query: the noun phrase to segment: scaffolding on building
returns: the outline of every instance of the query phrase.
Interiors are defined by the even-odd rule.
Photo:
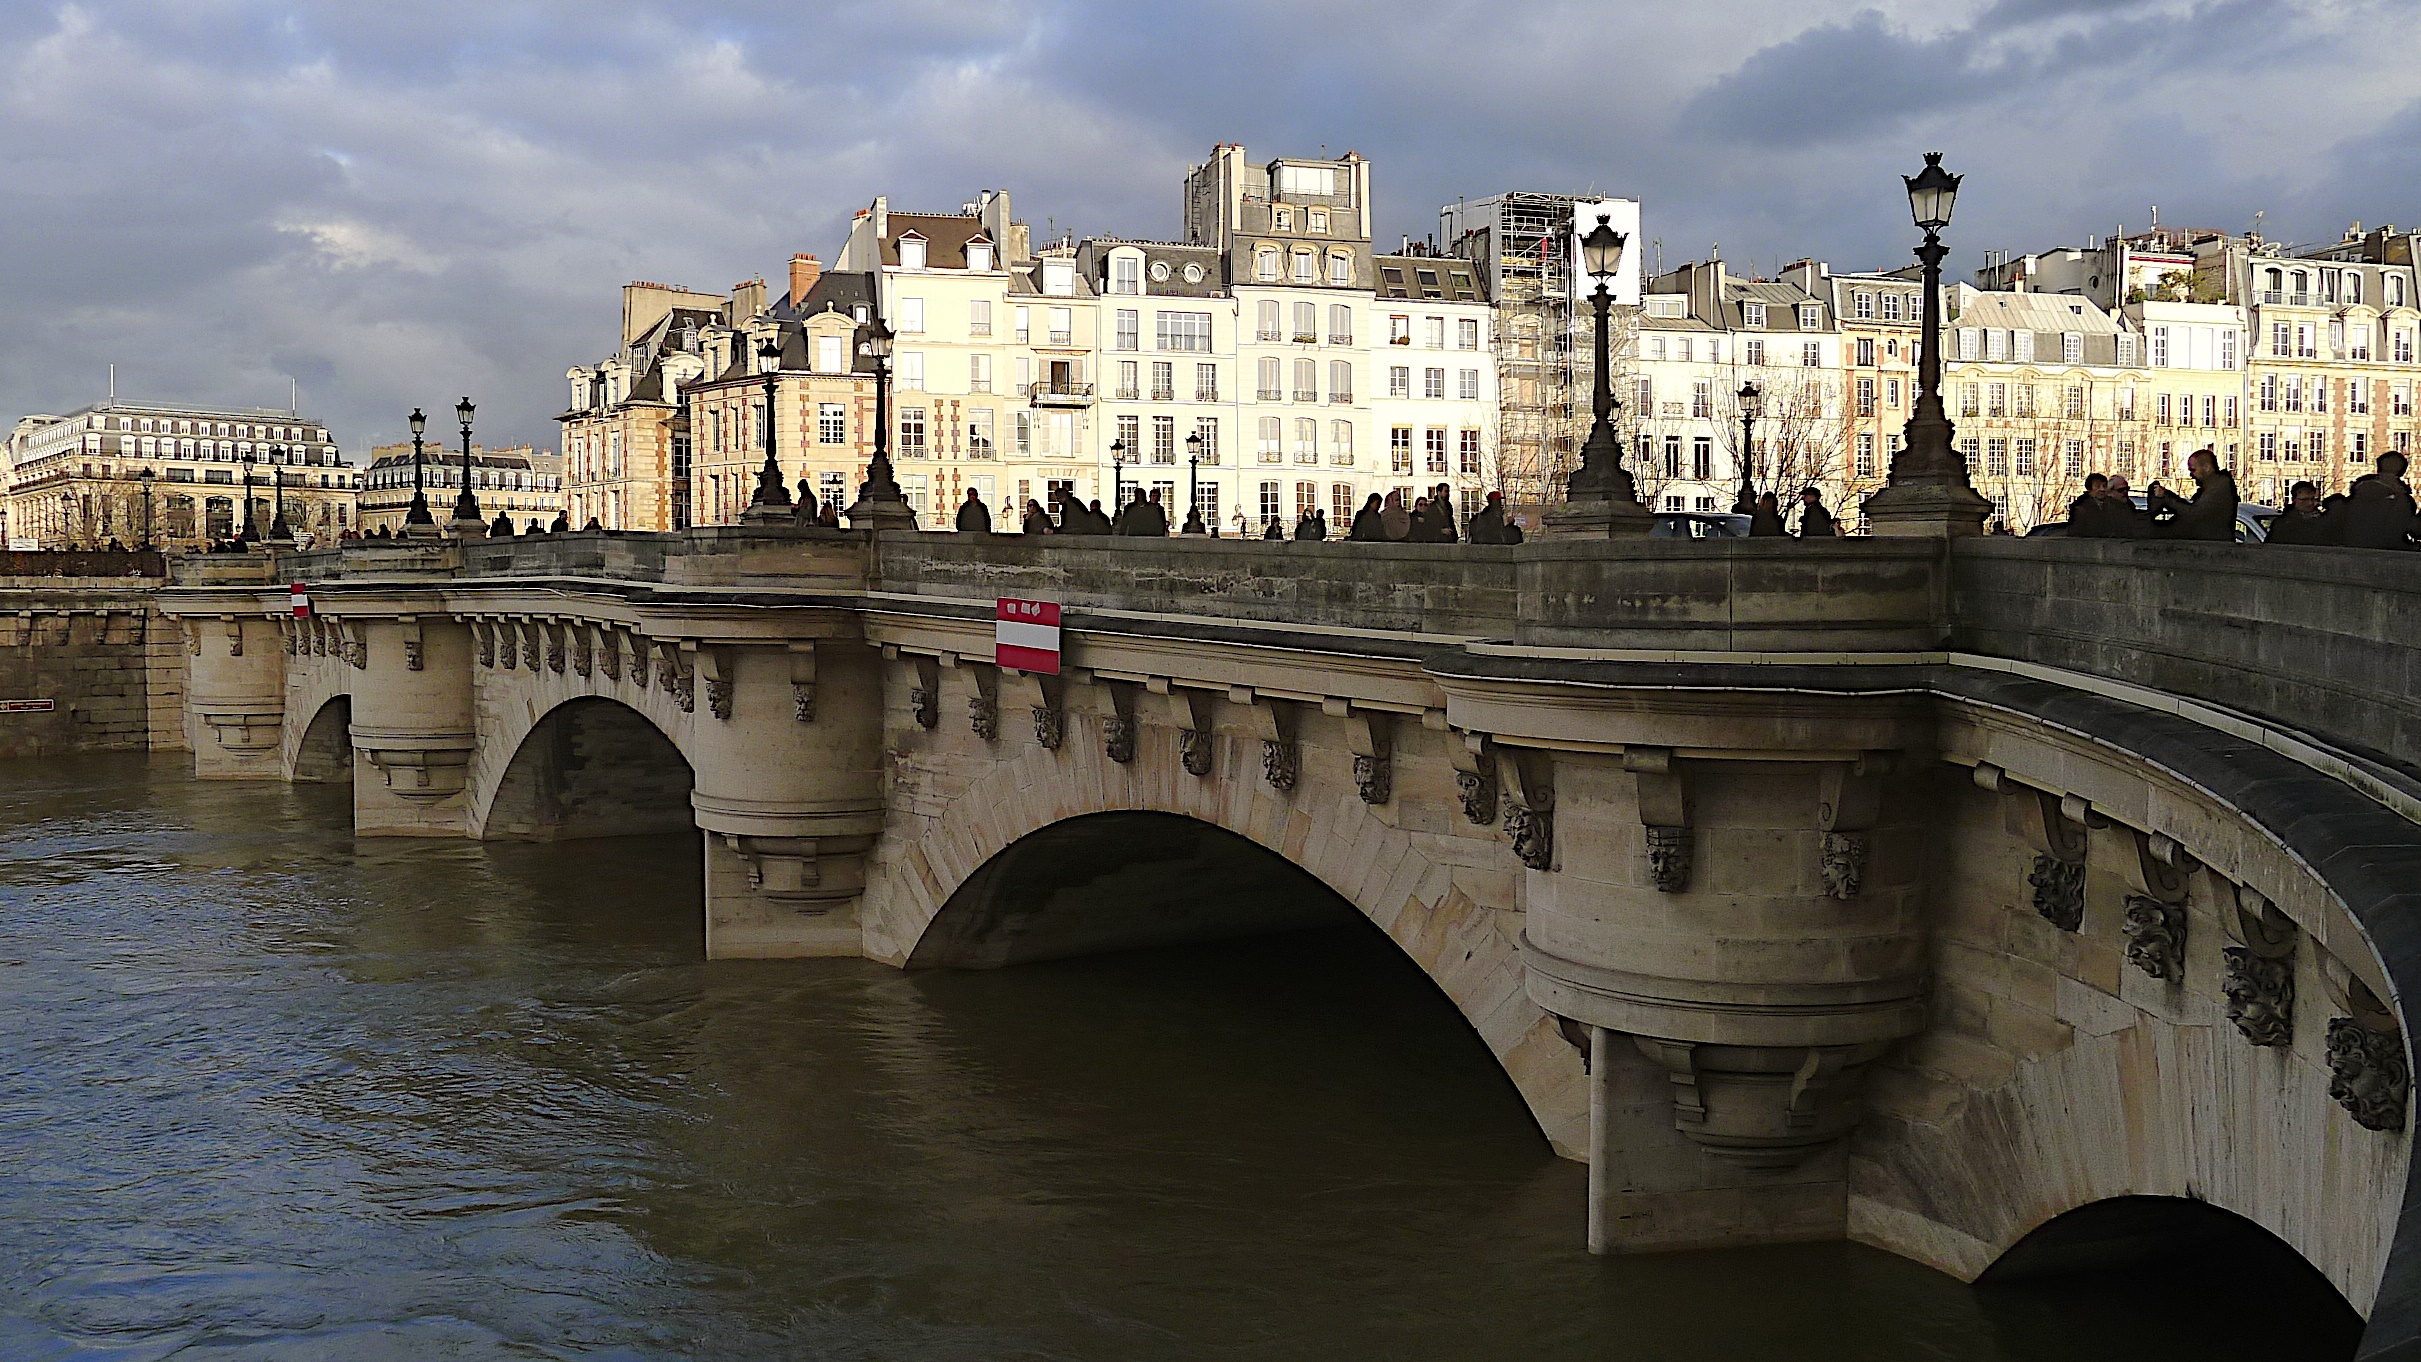
[[[1561,500],[1566,481],[1575,467],[1589,417],[1585,396],[1594,380],[1590,355],[1580,344],[1573,275],[1575,195],[1515,192],[1449,206],[1444,212],[1448,250],[1487,269],[1496,315],[1495,346],[1500,412],[1494,484],[1513,504],[1547,505]]]

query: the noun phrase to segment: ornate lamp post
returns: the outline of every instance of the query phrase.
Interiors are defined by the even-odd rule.
[[[1618,273],[1628,238],[1610,227],[1610,215],[1600,214],[1597,225],[1579,241],[1585,270],[1599,282],[1591,297],[1595,315],[1593,426],[1582,450],[1582,465],[1568,478],[1565,504],[1549,515],[1546,531],[1555,536],[1596,537],[1650,533],[1654,516],[1640,503],[1633,477],[1622,465],[1622,446],[1614,415],[1620,404],[1613,398],[1610,376],[1610,327],[1611,285]]]
[[[1114,440],[1110,448],[1112,456],[1114,472],[1114,489],[1112,501],[1112,514],[1114,517],[1124,504],[1123,489],[1123,470],[1126,465],[1127,448],[1124,440]]]
[[[156,547],[154,525],[153,491],[156,470],[146,467],[137,474],[142,493],[144,511],[143,524],[144,530],[142,546],[146,551]]]
[[[74,493],[67,491],[61,491],[59,499],[61,514],[60,522],[62,547],[71,550],[75,548],[74,531],[76,500]]]
[[[1752,481],[1754,425],[1761,410],[1761,391],[1752,380],[1742,386],[1738,394],[1742,425],[1742,443],[1740,447],[1740,486],[1732,511],[1737,514],[1754,514],[1756,507],[1756,495]]]
[[[1940,266],[1948,254],[1939,233],[1948,224],[1962,177],[1942,170],[1940,152],[1928,152],[1921,173],[1904,179],[1915,226],[1925,234],[1916,254],[1923,267],[1922,318],[1917,401],[1900,449],[1893,456],[1888,485],[1865,500],[1865,513],[1870,531],[1876,534],[1950,536],[1979,534],[1991,504],[1971,487],[1964,461],[1953,452],[1952,431],[1940,396],[1941,358]]]
[[[1189,495],[1188,532],[1200,533],[1205,531],[1204,519],[1201,515],[1199,491],[1199,469],[1204,443],[1201,433],[1198,429],[1187,437],[1189,480]]]
[[[778,331],[768,335],[755,351],[760,361],[764,393],[763,428],[764,460],[751,501],[743,518],[754,521],[786,521],[791,519],[793,502],[778,460],[776,436],[777,390],[782,349]]]
[[[275,501],[275,511],[269,535],[270,541],[289,543],[293,540],[292,531],[284,513],[282,495],[282,474],[283,460],[288,452],[284,446],[274,445],[270,448],[270,465],[272,469]]]
[[[406,535],[435,532],[435,522],[425,494],[424,451],[425,414],[415,406],[408,419],[413,443],[414,495],[406,516],[403,528]]]
[[[488,531],[473,487],[472,464],[472,435],[475,406],[467,396],[458,401],[456,412],[460,426],[462,464],[462,486],[454,507],[452,530],[455,534],[470,537],[484,536]]]
[[[856,501],[842,513],[849,518],[852,528],[918,529],[915,513],[906,506],[889,457],[888,387],[895,335],[878,315],[869,320],[858,353],[873,360],[875,372],[875,417],[874,448],[867,475]]]
[[[248,450],[241,458],[243,469],[243,525],[238,537],[240,542],[250,544],[260,542],[260,536],[255,519],[253,501],[251,493],[253,472],[256,462],[256,455]]]

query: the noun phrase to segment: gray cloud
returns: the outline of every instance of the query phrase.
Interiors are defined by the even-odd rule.
[[[1971,176],[1954,232],[1960,248],[2041,248],[2147,212],[2237,227],[2263,207],[2280,234],[2334,235],[2344,216],[2414,219],[2415,35],[2382,0],[2006,0],[1949,9],[1915,0],[1759,0],[1691,7],[1441,0],[1231,0],[1144,8],[1101,0],[920,0],[787,7],[767,0],[362,4],[333,0],[126,1],[0,11],[0,293],[15,324],[0,332],[0,400],[15,411],[58,410],[93,399],[114,360],[123,392],[176,399],[282,403],[291,380],[352,448],[398,437],[406,410],[478,398],[484,435],[552,444],[563,369],[611,345],[619,284],[643,276],[717,290],[806,249],[831,257],[851,211],[880,192],[907,206],[951,207],[983,186],[1007,187],[1036,228],[1173,235],[1182,168],[1216,141],[1243,140],[1258,154],[1352,148],[1374,158],[1381,234],[1427,234],[1441,202],[1521,186],[1637,194],[1671,264],[1719,240],[1735,262],[1818,254],[1855,268],[1907,258],[1898,176],[1935,145]]]

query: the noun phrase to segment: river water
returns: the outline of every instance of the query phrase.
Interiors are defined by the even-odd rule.
[[[1157,1359],[2195,1359],[2303,1356],[2206,1284],[2124,1281],[1978,1290],[1876,1251],[1841,1245],[1603,1260],[1582,1251],[1583,1168],[1550,1155],[1508,1085],[1444,1001],[1376,936],[1358,929],[971,973],[903,973],[861,961],[704,964],[691,838],[524,845],[353,839],[344,788],[191,782],[182,758],[102,757],[0,765],[0,1359],[450,1358]]]

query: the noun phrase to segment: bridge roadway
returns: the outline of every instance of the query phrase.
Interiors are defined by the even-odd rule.
[[[2368,1320],[2364,1357],[2421,1357],[2421,1217],[2412,1198],[2408,1006],[2421,972],[2421,563],[2398,555],[2221,545],[1907,540],[1538,543],[1509,547],[1017,538],[776,528],[352,546],[261,566],[195,559],[159,603],[187,631],[187,731],[202,778],[350,779],[361,834],[565,838],[696,826],[706,846],[706,945],[714,957],[860,955],[902,966],[981,966],[1298,925],[1332,898],[1261,890],[1280,857],[1355,908],[1420,965],[1493,1051],[1557,1150],[1590,1163],[1589,1244],[1606,1253],[1847,1236],[1974,1279],[2031,1233],[2118,1198],[2181,1198],[2226,1210],[2288,1244]],[[1065,671],[1047,678],[992,665],[993,600],[1005,595],[1063,602]],[[312,618],[289,616],[288,578],[310,584]]]

